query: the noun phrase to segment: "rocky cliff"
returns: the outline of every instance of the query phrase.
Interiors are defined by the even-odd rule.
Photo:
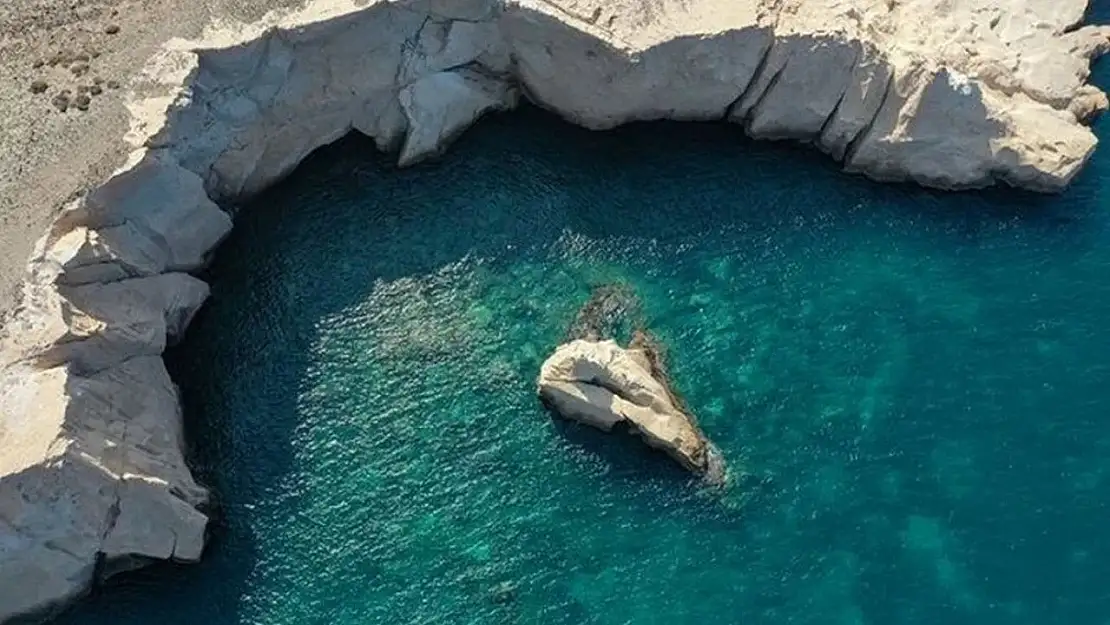
[[[182,456],[180,402],[159,358],[166,343],[179,337],[207,294],[205,285],[183,273],[199,268],[232,225],[217,203],[255,193],[290,172],[309,152],[353,130],[372,136],[383,149],[396,149],[405,165],[435,154],[486,111],[511,109],[522,95],[580,125],[602,130],[634,119],[726,120],[742,124],[752,136],[808,141],[854,170],[882,180],[908,180],[949,188],[1005,182],[1040,190],[1057,190],[1071,181],[1097,143],[1083,121],[1106,106],[1106,96],[1087,83],[1089,59],[1107,49],[1108,29],[1081,26],[1086,0],[413,0],[384,1],[316,0],[298,12],[268,17],[258,23],[213,28],[202,41],[170,41],[132,86],[131,159],[108,182],[72,202],[37,244],[18,305],[3,325],[0,358],[0,619],[48,610],[82,593],[97,576],[152,558],[195,560],[202,550],[205,519],[196,509],[207,495],[192,479]]]

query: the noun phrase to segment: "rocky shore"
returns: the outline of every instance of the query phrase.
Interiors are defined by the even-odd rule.
[[[0,4],[0,126],[0,244],[0,312],[13,306],[15,286],[24,276],[24,266],[35,242],[66,202],[103,181],[124,163],[132,148],[123,139],[131,120],[126,106],[137,78],[165,42],[175,37],[199,38],[210,24],[260,20],[270,10],[303,5],[301,0],[7,0]],[[86,109],[78,107],[76,100],[83,95],[89,98]],[[64,112],[57,107],[62,95],[69,99]]]
[[[32,249],[15,303],[0,332],[0,620],[47,612],[83,593],[99,575],[151,559],[196,560],[203,548],[205,491],[192,480],[181,450],[181,406],[160,358],[167,341],[178,340],[207,295],[207,286],[187,274],[201,267],[232,225],[221,207],[265,188],[291,171],[311,151],[352,131],[366,133],[406,165],[437,154],[485,112],[511,109],[523,96],[587,128],[602,129],[638,119],[719,120],[742,124],[753,137],[807,141],[856,171],[881,180],[909,180],[943,188],[981,187],[998,181],[1047,192],[1065,187],[1086,161],[1097,141],[1084,122],[1107,105],[1105,94],[1086,83],[1090,58],[1107,50],[1109,29],[1081,26],[1086,0],[685,0],[400,0],[394,3],[317,0],[296,11],[211,28],[195,38],[101,50],[97,63],[75,57],[23,71],[27,91],[16,100],[76,121],[44,125],[45,143],[17,173],[4,160],[2,195],[36,207],[37,226],[61,210]],[[144,20],[159,21],[150,37],[175,35],[173,6],[158,2],[131,7],[151,15],[107,14],[97,36],[117,37]],[[35,85],[29,72],[46,69],[76,78],[69,96],[89,95],[89,111],[51,104],[64,87]],[[76,156],[70,165],[56,133],[86,132],[96,152]],[[109,70],[150,51],[154,55],[138,75],[116,78]],[[92,96],[97,71],[102,79],[125,80],[127,88]],[[19,144],[38,145],[25,116],[14,114]],[[4,232],[22,252],[30,239],[26,224]],[[104,123],[76,116],[100,109],[96,98],[107,98]],[[5,23],[4,46],[18,45],[17,28]],[[185,12],[179,25],[195,28],[195,14]]]

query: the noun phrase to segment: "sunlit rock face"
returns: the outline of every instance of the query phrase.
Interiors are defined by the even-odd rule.
[[[703,478],[709,484],[719,486],[726,482],[726,467],[721,455],[699,426],[695,417],[674,388],[664,360],[664,347],[645,329],[641,303],[631,288],[621,282],[596,286],[568,330],[568,340],[557,347],[542,364],[537,383],[537,392],[542,402],[558,416],[608,432],[619,426],[640,438],[650,447],[661,450],[689,471]],[[631,328],[631,338],[626,347],[621,347],[614,338]]]
[[[1079,26],[1086,0],[906,0],[820,0],[574,1],[416,0],[358,5],[342,0],[320,0],[295,13],[270,16],[257,23],[212,30],[199,42],[171,41],[137,80],[130,104],[132,157],[108,182],[75,201],[40,240],[30,261],[21,299],[4,326],[0,365],[0,620],[57,606],[88,589],[100,560],[118,564],[153,559],[196,560],[203,544],[205,516],[196,510],[207,496],[192,480],[181,451],[179,401],[159,359],[166,342],[179,337],[208,293],[204,284],[182,273],[200,268],[232,224],[217,204],[253,194],[286,175],[311,151],[354,130],[367,134],[407,165],[433,155],[487,111],[511,109],[522,95],[580,125],[601,130],[637,119],[728,120],[742,124],[752,136],[810,141],[853,170],[883,180],[910,180],[947,189],[1003,182],[1040,190],[1061,189],[1074,177],[1097,143],[1082,121],[1106,107],[1106,96],[1087,83],[1089,60],[1107,47],[1107,29]]]
[[[134,101],[136,145],[162,146],[184,166],[202,177],[211,195],[221,198],[254,193],[290,171],[308,152],[354,129],[374,137],[381,148],[400,148],[400,162],[410,164],[435,154],[486,111],[512,108],[522,94],[580,125],[600,130],[638,119],[727,120],[742,124],[753,137],[809,141],[853,170],[883,180],[908,180],[944,188],[983,186],[999,181],[1040,190],[1062,189],[1087,159],[1097,140],[1083,122],[1106,106],[1106,96],[1087,83],[1090,59],[1105,50],[1109,31],[1103,27],[1079,27],[1086,1],[1014,0],[1003,7],[987,0],[891,2],[885,0],[761,2],[754,0],[567,2],[468,0],[452,6],[433,2],[381,2],[359,10],[332,0],[268,22],[211,34],[198,56],[195,42],[176,42],[153,64],[144,93],[163,91],[165,96]]]
[[[559,346],[543,364],[537,385],[540,397],[560,416],[606,431],[611,431],[615,426],[625,425],[649,446],[663,451],[688,470],[704,478],[711,484],[722,485],[726,477],[724,463],[716,449],[698,426],[693,416],[683,409],[654,364],[657,356],[645,342],[635,341],[627,350],[611,340],[594,341],[579,339]]]

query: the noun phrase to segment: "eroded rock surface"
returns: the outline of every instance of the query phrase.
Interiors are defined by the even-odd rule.
[[[97,575],[123,570],[153,559],[198,560],[204,545],[207,517],[196,509],[207,501],[207,491],[194,482],[183,456],[181,409],[176,391],[159,357],[167,336],[181,331],[207,294],[207,285],[181,273],[118,282],[62,296],[43,297],[41,310],[24,312],[24,319],[42,319],[42,324],[9,324],[5,344],[1,354],[8,359],[0,373],[0,617],[43,612],[83,592]]]
[[[724,464],[716,450],[697,425],[692,415],[682,409],[664,380],[658,378],[652,364],[655,357],[646,345],[632,345],[626,350],[612,340],[591,340],[579,339],[559,346],[543,364],[538,382],[538,392],[545,403],[559,415],[608,432],[617,424],[625,424],[651,447],[664,451],[687,469],[706,478],[711,483],[722,484],[725,477]]]
[[[18,304],[0,331],[0,622],[56,606],[88,589],[100,562],[102,573],[149,558],[197,559],[203,544],[205,492],[193,482],[182,456],[180,403],[159,358],[167,341],[179,337],[208,293],[204,284],[182,273],[200,268],[232,224],[216,202],[233,202],[275,183],[313,150],[353,130],[366,133],[408,165],[435,154],[484,112],[514,107],[520,94],[576,123],[600,130],[638,119],[732,120],[756,137],[807,141],[866,176],[953,188],[1004,182],[1040,190],[1059,190],[1076,175],[1097,143],[1084,121],[1107,106],[1106,95],[1088,83],[1090,58],[1107,51],[1109,29],[1081,26],[1086,0],[396,0],[312,0],[298,12],[272,14],[255,23],[212,28],[200,41],[171,40],[132,86],[129,162],[109,180],[67,207],[36,246]],[[665,441],[684,465],[701,468],[697,436],[675,416],[678,406],[633,349],[597,341],[566,348],[550,368],[565,402],[605,396],[621,410],[595,416],[600,424],[635,416],[648,441]],[[602,388],[577,375],[607,363],[616,358],[632,387]]]
[[[1108,105],[1105,94],[1088,84],[1090,59],[1108,49],[1110,27],[1080,26],[1087,0],[679,0],[486,0],[377,2],[361,8],[342,0],[318,0],[301,11],[235,30],[213,31],[203,43],[174,41],[151,67],[133,104],[135,145],[158,146],[203,180],[211,195],[221,198],[256,192],[287,173],[310,151],[354,129],[374,137],[382,148],[399,148],[402,165],[438,154],[453,137],[487,111],[512,108],[521,89],[531,100],[586,128],[605,129],[638,119],[729,120],[743,125],[753,137],[808,141],[854,170],[881,180],[910,180],[944,189],[983,186],[1001,181],[1042,191],[1065,187],[1089,157],[1097,141],[1083,122]]]
[[[540,397],[547,406],[561,416],[607,431],[622,423],[650,446],[665,452],[689,470],[703,476],[712,484],[722,484],[725,479],[725,467],[720,454],[699,428],[693,415],[672,388],[660,345],[641,328],[643,322],[639,300],[629,286],[617,283],[596,286],[570,326],[567,340],[542,365],[537,387]],[[613,337],[630,330],[633,336],[627,349],[620,347]]]

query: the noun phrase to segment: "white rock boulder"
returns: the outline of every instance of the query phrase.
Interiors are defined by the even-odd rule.
[[[439,154],[460,134],[471,126],[486,112],[510,110],[516,106],[519,91],[502,79],[474,70],[464,68],[430,75],[402,89],[400,93],[400,104],[408,122],[408,132],[399,156],[399,165],[406,166]]]
[[[542,400],[556,413],[566,418],[606,431],[619,424],[625,424],[648,445],[665,452],[687,469],[716,484],[723,483],[725,476],[724,465],[719,454],[697,425],[693,417],[682,409],[664,380],[660,380],[648,349],[633,346],[626,350],[611,340],[594,341],[579,339],[562,345],[543,363],[538,381],[538,392]]]

